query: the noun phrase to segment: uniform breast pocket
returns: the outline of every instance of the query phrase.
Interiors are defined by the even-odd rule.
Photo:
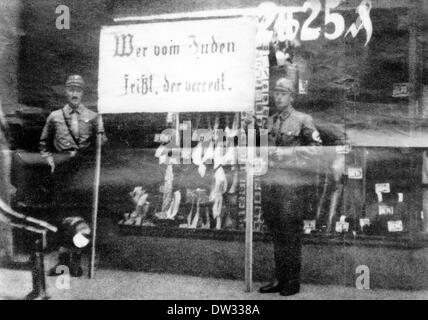
[[[89,136],[92,132],[92,124],[90,120],[91,119],[80,119],[79,122],[79,127],[80,135],[83,136]]]
[[[64,120],[57,120],[55,121],[54,122],[56,131],[57,130],[64,130],[62,129],[66,128],[66,124]]]
[[[301,132],[301,126],[299,122],[294,119],[287,119],[287,121],[285,121],[281,127],[281,134],[282,132],[284,136],[293,137],[299,136]]]
[[[55,129],[55,133],[56,137],[60,140],[65,139],[68,135],[68,129],[66,124],[64,120],[58,120],[54,122]]]
[[[283,145],[289,145],[294,141],[299,138],[300,133],[300,129],[293,129],[291,130],[286,130],[286,131],[281,133],[281,137]]]
[[[284,132],[284,135],[288,137],[298,137],[300,134],[300,129],[294,129]]]

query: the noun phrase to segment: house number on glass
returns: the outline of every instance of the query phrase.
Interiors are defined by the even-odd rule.
[[[315,40],[319,38],[322,33],[322,26],[313,26],[313,23],[322,12],[322,4],[321,0],[308,0],[300,7],[276,7],[276,5],[270,2],[264,3],[259,6],[260,13],[259,18],[259,27],[261,31],[276,35],[275,40],[282,41],[291,41],[295,39],[300,28],[300,40],[305,41]],[[329,40],[334,40],[343,35],[346,36],[350,34],[354,39],[363,28],[366,32],[366,46],[369,42],[372,34],[372,23],[370,18],[371,0],[363,0],[356,9],[358,16],[355,22],[351,24],[345,32],[345,20],[341,14],[333,11],[339,6],[342,0],[325,0],[324,17],[324,29],[323,36]],[[302,12],[309,15],[300,27],[300,21],[294,17],[294,13],[300,13]]]

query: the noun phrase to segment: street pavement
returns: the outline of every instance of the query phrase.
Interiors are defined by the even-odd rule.
[[[367,290],[361,290],[349,287],[303,284],[300,294],[289,297],[283,297],[278,294],[259,294],[256,289],[262,284],[254,283],[253,292],[246,292],[244,282],[240,280],[231,280],[195,277],[193,276],[137,272],[101,269],[96,271],[94,279],[89,279],[85,276],[81,278],[70,278],[68,283],[64,278],[54,277],[47,277],[47,283],[48,293],[53,300],[90,300],[94,299],[159,300],[230,300],[274,300],[278,299],[301,300],[366,300],[413,299],[424,300],[428,299],[428,291]],[[0,269],[0,300],[21,299],[32,290],[31,272],[27,270]]]

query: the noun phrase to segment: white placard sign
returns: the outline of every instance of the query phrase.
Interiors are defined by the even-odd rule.
[[[359,218],[359,223],[362,230],[364,226],[370,226],[371,222],[370,224],[370,219],[368,218],[361,218],[360,220]]]
[[[390,184],[388,183],[378,183],[376,184],[375,185],[375,192],[378,193],[390,193]]]
[[[341,233],[348,232],[349,230],[349,224],[350,223],[346,222],[337,221],[335,227],[335,231],[339,233]]]
[[[225,19],[138,24],[103,27],[101,31],[98,90],[98,109],[100,113],[165,112],[207,112],[211,111],[226,112],[250,111],[254,106],[255,92],[256,20],[249,18]]]
[[[363,177],[363,175],[362,168],[353,168],[349,167],[347,171],[348,173],[348,178],[351,179],[362,179]]]
[[[388,221],[387,225],[388,227],[388,231],[391,232],[402,232],[403,230],[403,225],[402,220],[399,220],[395,221]]]
[[[409,83],[394,83],[393,86],[393,92],[392,96],[395,97],[408,97],[409,95]]]
[[[304,232],[305,234],[309,234],[316,229],[316,220],[304,220]]]
[[[393,215],[394,213],[394,208],[392,206],[380,205],[379,208],[379,215]]]

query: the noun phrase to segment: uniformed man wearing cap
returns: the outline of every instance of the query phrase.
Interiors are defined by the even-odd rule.
[[[102,126],[98,128],[97,121],[97,114],[84,106],[81,102],[83,94],[84,84],[83,78],[79,75],[72,75],[67,78],[65,92],[68,103],[61,109],[55,111],[50,114],[47,120],[40,139],[40,150],[42,157],[44,157],[49,165],[53,174],[55,170],[55,162],[53,154],[58,153],[66,153],[73,156],[79,153],[84,153],[94,147],[95,138],[97,133],[105,133]]]
[[[103,125],[98,125],[96,113],[86,108],[81,102],[85,84],[83,78],[79,75],[72,75],[67,78],[65,85],[65,94],[67,102],[63,108],[53,111],[48,117],[40,138],[39,146],[42,158],[45,158],[49,167],[53,182],[53,198],[55,205],[55,213],[54,222],[60,225],[66,217],[77,215],[73,212],[69,212],[66,203],[70,201],[67,196],[70,180],[81,165],[84,159],[87,164],[92,164],[96,153],[90,152],[95,150],[96,135],[99,133],[103,134],[103,142],[106,141]],[[58,265],[65,265],[69,267],[71,276],[81,276],[82,272],[80,265],[80,252],[74,252],[71,257],[67,254],[60,254]],[[54,275],[58,272],[62,273],[62,270],[59,271],[54,267],[49,274]]]
[[[303,228],[303,215],[307,208],[307,196],[316,184],[316,160],[321,142],[320,136],[310,115],[295,110],[292,105],[295,93],[295,86],[292,80],[285,78],[279,78],[274,88],[274,99],[277,112],[268,118],[269,168],[267,174],[262,177],[262,206],[264,218],[273,236],[276,281],[260,288],[259,293],[271,293],[278,292],[282,295],[286,296],[298,293],[300,289],[301,245],[301,236]]]

